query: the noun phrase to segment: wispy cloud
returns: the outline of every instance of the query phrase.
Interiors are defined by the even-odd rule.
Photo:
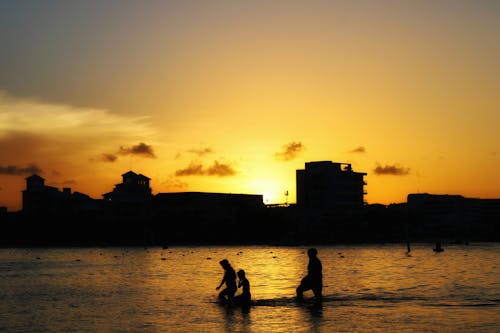
[[[366,150],[364,146],[360,146],[356,148],[349,151],[349,153],[365,153],[366,151]]]
[[[58,182],[52,182],[53,185],[62,186],[72,186],[77,184],[78,183],[77,181],[72,179],[67,179],[69,180],[65,180]]]
[[[175,174],[177,176],[217,176],[221,177],[232,176],[236,174],[234,167],[229,164],[224,163],[220,163],[217,159],[212,165],[207,168],[204,167],[202,163],[198,162],[191,162],[187,168],[177,170]]]
[[[102,153],[100,157],[100,161],[107,162],[111,162],[111,163],[116,161],[117,160],[117,156],[113,154],[107,153]]]
[[[119,152],[119,154],[124,155],[137,155],[145,157],[154,158],[156,157],[153,149],[152,146],[141,142],[141,143],[138,144],[131,147],[125,147],[121,146]]]
[[[182,181],[177,178],[175,178],[171,176],[161,183],[161,184],[166,191],[177,191],[184,190],[188,188],[188,183]]]
[[[386,175],[403,176],[407,175],[410,173],[410,169],[406,167],[403,167],[397,164],[381,166],[382,165],[377,164],[376,168],[373,170],[375,175]]]
[[[198,157],[202,157],[206,155],[214,153],[213,149],[206,147],[207,148],[192,149],[188,150],[189,153],[197,155]]]
[[[30,161],[61,168],[68,163],[82,163],[86,161],[104,161],[109,162],[116,161],[121,143],[145,136],[154,140],[156,133],[151,124],[148,117],[130,117],[116,114],[104,109],[77,107],[65,104],[50,103],[32,98],[20,98],[11,96],[5,92],[0,90],[0,156],[13,156],[12,164],[20,165]],[[154,153],[150,142],[146,144],[123,148],[122,153],[153,157]]]
[[[17,176],[36,174],[38,174],[42,173],[42,171],[39,167],[34,164],[30,164],[28,165],[23,167],[23,166],[12,165],[4,166],[0,166],[0,174],[6,175]]]
[[[80,141],[83,137],[87,143],[93,138],[101,145],[103,139],[109,140],[122,140],[136,135],[151,136],[155,134],[149,122],[150,117],[130,117],[114,114],[105,109],[85,108],[62,104],[49,103],[32,98],[21,98],[13,97],[0,90],[0,137],[12,131],[21,131],[35,135],[42,135],[46,137],[59,137],[64,136],[65,140],[74,139]]]
[[[275,158],[279,160],[286,161],[292,160],[293,159],[305,148],[301,142],[292,142],[282,146],[282,150],[281,151],[274,154]]]

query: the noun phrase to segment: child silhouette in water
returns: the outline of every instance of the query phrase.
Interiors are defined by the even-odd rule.
[[[239,295],[235,297],[235,304],[244,307],[249,307],[251,302],[250,285],[248,280],[245,275],[245,271],[243,270],[239,270],[237,274],[239,279],[238,288],[242,287],[242,294]]]
[[[219,293],[219,298],[223,304],[229,303],[231,306],[234,302],[234,295],[237,289],[236,286],[236,275],[234,270],[231,266],[227,259],[224,259],[219,262],[225,271],[223,278],[216,290],[220,289],[225,282],[226,288]]]

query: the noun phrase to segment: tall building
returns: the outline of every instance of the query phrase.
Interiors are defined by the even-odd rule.
[[[321,211],[360,208],[364,205],[365,184],[364,177],[367,173],[353,172],[351,164],[345,163],[340,163],[328,161],[318,161],[305,163],[305,169],[300,169],[296,171],[297,206],[304,209],[311,209]]]

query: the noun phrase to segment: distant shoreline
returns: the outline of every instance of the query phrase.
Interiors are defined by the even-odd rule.
[[[61,243],[15,244],[0,244],[0,249],[17,248],[117,248],[121,247],[140,248],[148,249],[149,248],[162,248],[166,250],[170,248],[183,247],[227,247],[250,246],[288,247],[326,246],[361,246],[372,245],[376,246],[393,245],[401,245],[402,248],[406,249],[407,242],[395,242],[390,241],[386,242],[332,242],[328,243],[322,242],[295,242],[273,242],[275,243],[266,242],[225,243],[227,244],[215,243],[190,243],[184,242],[172,243],[166,246],[155,244],[150,244],[146,245],[142,244],[126,243],[103,244]],[[483,244],[486,243],[500,243],[499,241],[476,240],[469,242],[441,241],[443,247],[460,245],[465,246],[473,246],[479,243]],[[430,246],[435,244],[435,241],[429,240],[422,240],[411,243],[411,246],[428,245]]]

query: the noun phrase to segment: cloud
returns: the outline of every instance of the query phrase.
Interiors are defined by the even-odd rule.
[[[99,157],[90,159],[91,162],[98,161],[112,163],[116,162],[118,159],[118,155],[126,156],[127,155],[134,155],[151,158],[156,158],[156,156],[152,147],[153,146],[143,143],[138,144],[131,147],[126,147],[120,146],[120,148],[116,154],[108,153],[102,153]]]
[[[219,163],[218,161],[214,161],[212,165],[205,169],[201,163],[197,162],[191,162],[189,166],[183,169],[177,170],[175,174],[177,176],[217,176],[221,177],[232,176],[236,174],[235,169],[231,165],[223,163]]]
[[[68,163],[82,163],[89,158],[94,161],[103,160],[102,152],[111,152],[122,143],[146,136],[153,141],[157,133],[153,128],[150,117],[133,117],[116,114],[104,109],[81,107],[76,107],[66,104],[49,103],[32,98],[24,98],[12,97],[0,89],[0,151],[0,156],[5,157],[6,151],[15,165],[25,163],[31,160],[42,161],[60,167]],[[144,156],[151,156],[152,150],[150,145],[143,146],[139,145],[124,150],[128,153],[140,153]],[[108,156],[106,161],[111,161],[112,157]],[[10,144],[2,147],[2,142]]]
[[[213,165],[207,169],[207,170],[206,174],[212,176],[214,176],[213,175],[222,177],[227,176],[231,176],[236,174],[236,172],[233,168],[233,167],[227,164],[219,163],[218,161],[214,161]]]
[[[77,183],[77,181],[72,179],[67,179],[69,180],[66,180],[58,182],[52,182],[53,185],[62,186],[76,185]]]
[[[52,175],[50,176],[57,177],[61,177],[62,175],[59,171],[55,170],[51,170],[50,174]]]
[[[151,145],[146,144],[142,142],[138,144],[129,148],[121,146],[119,152],[119,154],[124,155],[137,155],[145,157],[154,158],[156,158],[155,154]]]
[[[214,153],[214,151],[210,148],[201,148],[199,149],[192,149],[188,150],[188,152],[196,155],[199,157],[202,157],[208,154]]]
[[[117,160],[117,156],[113,154],[106,153],[102,153],[100,157],[100,161],[107,162],[111,162],[111,163],[116,161]]]
[[[35,135],[57,138],[61,141],[61,135],[66,139],[81,141],[84,137],[87,144],[92,138],[102,146],[103,139],[107,141],[128,138],[136,136],[154,136],[155,132],[149,122],[150,117],[130,117],[114,114],[104,109],[76,107],[64,104],[49,103],[32,98],[22,98],[12,97],[0,89],[0,138],[13,131],[21,131]]]
[[[38,174],[42,173],[42,171],[39,167],[34,164],[28,164],[30,165],[24,167],[13,165],[4,166],[0,166],[0,174],[6,175],[17,176],[27,175]]]
[[[177,176],[188,176],[203,175],[204,173],[202,164],[194,162],[191,162],[189,166],[183,169],[177,170],[175,174]]]
[[[399,164],[380,166],[382,165],[377,164],[377,167],[373,170],[376,175],[387,175],[404,176],[409,174],[411,169],[404,167],[397,165]]]
[[[365,153],[366,151],[365,147],[364,146],[360,146],[354,149],[349,151],[349,153]]]
[[[288,161],[294,159],[304,148],[304,147],[301,142],[292,142],[290,143],[282,146],[283,150],[274,154],[276,159],[284,161]]]
[[[177,191],[184,190],[188,188],[188,183],[180,181],[180,180],[173,177],[170,177],[163,182],[161,184],[164,188],[164,190],[169,191]]]

